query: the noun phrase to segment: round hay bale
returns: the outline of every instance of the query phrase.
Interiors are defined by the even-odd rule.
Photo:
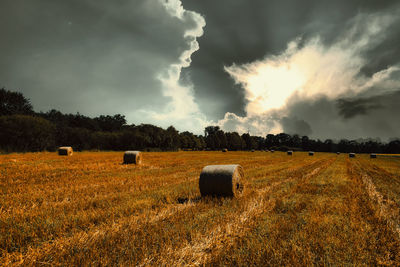
[[[313,151],[309,151],[308,154],[310,156],[314,156],[314,152]]]
[[[340,155],[340,152],[336,152],[337,155]]]
[[[287,155],[290,155],[290,157],[293,153],[293,151],[287,151]]]
[[[276,152],[274,150],[270,150],[271,154],[272,153]]]
[[[356,156],[356,154],[354,153],[349,153],[349,158],[355,158]]]
[[[199,184],[200,192],[202,196],[214,196],[233,197],[237,197],[241,195],[243,190],[243,185],[241,180],[243,179],[244,175],[242,167],[239,165],[209,165],[204,167],[200,175]]]
[[[221,150],[223,151],[221,152],[227,152],[229,150],[225,148]]]
[[[139,151],[127,151],[124,153],[123,162],[125,164],[141,164],[142,158],[141,152]]]
[[[372,153],[371,155],[370,153],[370,158],[377,158],[377,155]]]
[[[68,147],[64,146],[66,147],[59,147],[58,150],[58,155],[63,156],[72,156],[73,152],[73,151],[72,147]]]
[[[251,152],[255,152],[254,148],[253,150],[252,148]]]

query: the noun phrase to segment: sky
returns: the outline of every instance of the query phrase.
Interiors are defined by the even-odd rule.
[[[59,110],[65,113],[80,113],[90,116],[124,114],[130,124],[149,123],[163,127],[173,126],[179,130],[201,134],[207,125],[219,125],[223,130],[262,136],[283,132],[325,139],[380,138],[383,142],[400,136],[400,4],[397,0],[301,0],[251,0],[68,0],[1,0],[0,5],[0,87],[21,92],[28,97],[37,111]]]

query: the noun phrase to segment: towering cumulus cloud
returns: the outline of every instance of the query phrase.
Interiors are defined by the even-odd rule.
[[[200,111],[194,98],[193,91],[193,86],[191,83],[182,85],[180,81],[182,68],[189,67],[191,62],[191,55],[200,48],[195,38],[202,36],[205,22],[202,16],[194,12],[184,10],[179,0],[170,0],[164,3],[164,4],[171,16],[175,17],[184,24],[189,25],[187,30],[184,32],[183,37],[186,42],[187,47],[182,52],[178,61],[170,65],[167,69],[162,71],[158,77],[162,83],[163,91],[163,95],[170,98],[169,102],[161,113],[144,109],[139,111],[148,117],[149,121],[155,121],[160,125],[168,123],[177,125],[181,129],[189,129],[198,132],[207,125],[205,117]]]
[[[0,30],[2,37],[0,44],[0,85],[12,90],[20,90],[30,99],[36,109],[46,111],[53,108],[66,112],[80,112],[87,115],[112,114],[120,113],[126,115],[129,123],[151,123],[165,127],[171,124],[182,130],[198,130],[204,125],[203,118],[192,95],[192,87],[188,82],[184,86],[178,83],[181,69],[190,65],[190,57],[198,48],[197,38],[202,35],[205,21],[199,14],[185,10],[179,0],[123,0],[119,1],[97,0],[76,0],[64,1],[42,0],[0,1]]]
[[[332,43],[326,44],[317,36],[309,37],[306,41],[299,38],[290,42],[282,53],[249,63],[225,66],[225,70],[237,84],[243,88],[246,102],[245,108],[246,116],[239,116],[232,113],[226,113],[225,117],[218,123],[226,130],[236,130],[242,132],[250,129],[250,133],[263,135],[268,132],[284,132],[332,138],[345,137],[366,137],[370,135],[386,138],[397,136],[400,131],[400,126],[396,118],[399,110],[393,98],[399,100],[400,80],[400,65],[390,65],[374,73],[370,76],[363,74],[362,70],[371,59],[367,58],[367,53],[379,45],[387,36],[389,27],[400,20],[394,11],[382,13],[359,14],[348,22],[346,29]]]

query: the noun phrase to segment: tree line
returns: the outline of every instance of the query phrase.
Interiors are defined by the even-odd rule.
[[[395,140],[385,143],[371,139],[347,140],[334,141],[329,139],[323,141],[310,139],[308,136],[291,135],[283,133],[277,134],[269,134],[264,137],[255,136],[245,133],[240,135],[236,132],[225,132],[217,126],[207,126],[203,135],[196,135],[187,131],[179,133],[172,125],[166,129],[149,124],[134,125],[128,124],[124,116],[120,114],[112,115],[103,115],[93,118],[79,114],[65,114],[56,110],[51,110],[47,112],[35,112],[29,100],[20,93],[7,90],[3,88],[0,91],[0,151],[6,152],[53,151],[59,146],[71,146],[76,150],[112,150],[175,151],[179,149],[190,150],[220,150],[226,148],[233,151],[242,150],[262,150],[269,149],[285,151],[289,150],[306,151],[372,153],[400,153],[400,140]]]

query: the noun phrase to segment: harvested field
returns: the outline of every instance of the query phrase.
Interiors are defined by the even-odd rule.
[[[370,265],[400,265],[400,237],[397,231],[400,221],[400,157],[381,157],[371,160],[368,153],[349,160],[348,154],[317,153],[311,158],[307,152],[295,152],[291,158],[282,152],[234,152],[224,153],[218,152],[185,152],[143,153],[143,163],[139,165],[122,164],[122,152],[76,152],[73,157],[59,157],[55,152],[0,155],[0,263],[7,265],[176,265]],[[200,198],[199,175],[205,165],[240,164],[244,171],[244,192],[239,198]]]

